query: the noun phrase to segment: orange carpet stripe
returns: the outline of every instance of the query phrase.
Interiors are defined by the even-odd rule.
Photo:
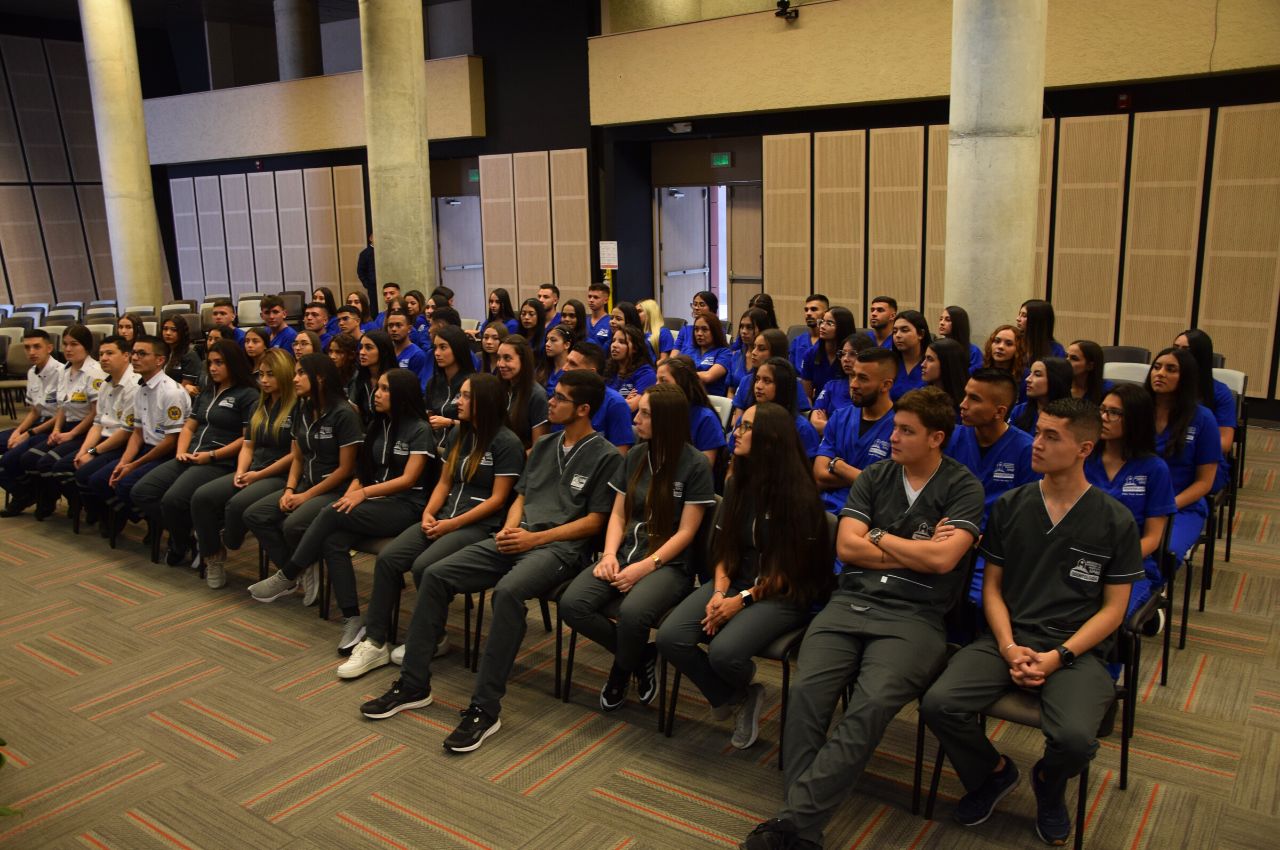
[[[0,559],[14,566],[24,566],[26,562],[8,555],[0,551]]]
[[[760,758],[756,762],[761,765],[765,765],[777,755],[780,750],[780,746],[775,744]]]
[[[548,669],[554,664],[555,658],[551,657],[535,666],[527,669],[518,675],[513,677],[509,680],[511,683],[522,682],[527,680],[537,673]],[[598,687],[594,690],[598,693]]]
[[[188,698],[181,701],[181,704],[239,731],[243,732],[265,743],[273,743],[273,738],[222,713],[214,710],[192,699]]]
[[[197,659],[169,669],[137,682],[123,686],[96,698],[71,707],[71,711],[75,712],[109,700],[124,693],[149,684],[173,674],[181,672],[203,663],[203,659]]]
[[[1134,735],[1159,740],[1200,751],[1218,755],[1233,759],[1239,759],[1241,753],[1217,749],[1198,744],[1182,739],[1167,736],[1141,729],[1136,729]]]
[[[1129,850],[1136,850],[1140,845],[1142,836],[1146,827],[1158,793],[1161,786],[1157,783],[1153,787],[1151,794],[1148,800],[1131,846]]]
[[[20,768],[24,768],[30,765],[28,761],[21,757],[11,749],[7,747],[0,747],[0,751],[5,757],[7,761],[11,762]]]
[[[342,680],[333,679],[332,681],[299,695],[297,698],[300,701],[304,701],[314,696],[339,686]]]
[[[6,545],[39,557],[44,558],[48,557],[50,553],[46,551],[45,552],[11,539],[6,541]]]
[[[99,850],[113,850],[110,846],[104,843],[90,833],[85,833],[76,837],[82,843]]]
[[[1238,775],[1234,772],[1230,772],[1208,767],[1192,762],[1178,759],[1131,746],[1130,755],[1139,755],[1149,758],[1229,779],[1233,779]],[[1100,739],[1099,744],[1108,748],[1118,750],[1119,744]]]
[[[193,846],[185,842],[156,823],[151,821],[144,817],[136,810],[131,810],[124,813],[128,817],[174,846],[186,850],[196,850]]]
[[[399,716],[407,719],[435,729],[447,732],[452,732],[456,725],[451,725],[435,720],[428,716],[415,711],[404,711]],[[366,701],[375,698],[373,695],[367,695]],[[440,700],[433,700],[433,705],[440,704]]]
[[[21,643],[16,643],[15,648],[47,666],[73,677],[78,677],[80,673],[33,649]]]
[[[73,608],[56,612],[44,618],[43,624],[79,613],[83,613],[86,609],[78,606]],[[0,631],[0,636],[6,636],[32,627],[33,623],[22,623]]]
[[[307,672],[296,678],[274,688],[273,690],[278,693],[282,692],[322,672],[335,670],[334,665],[332,661],[327,661],[326,663]]]
[[[492,850],[488,846],[463,833],[456,829],[427,817],[379,793],[373,793],[371,798],[418,821],[433,827],[473,846],[487,850]]]
[[[100,595],[127,605],[134,606],[139,605],[140,602],[118,594],[87,582],[80,582],[75,586],[91,591]]]
[[[1250,707],[1253,710],[1259,711],[1277,716],[1280,716],[1280,710],[1275,709],[1263,706],[1254,705]]]
[[[110,665],[114,662],[110,659],[97,654],[78,644],[68,640],[60,635],[53,633],[49,633],[44,636],[82,656],[105,665]]]
[[[52,810],[37,817],[24,821],[19,826],[0,834],[0,841],[6,840],[24,832],[70,809],[87,802],[139,777],[152,772],[164,766],[162,762],[157,761],[133,773],[112,782],[78,798],[71,800]]]
[[[340,812],[335,816],[339,821],[362,832],[383,843],[398,850],[413,850],[409,846],[396,841],[388,836],[376,830],[370,826],[347,815]]]
[[[520,661],[527,657],[552,644],[555,639],[554,629],[552,632],[517,656],[516,661]]]
[[[1208,655],[1202,655],[1200,664],[1194,678],[1186,701],[1182,709],[1184,712],[1189,711],[1194,698],[1204,670],[1207,665],[1208,659]]]
[[[4,626],[39,615],[70,604],[69,600],[64,599],[46,606],[7,618],[0,621],[0,627]]]
[[[140,624],[137,628],[141,631],[157,626],[175,621],[184,621],[194,612],[212,608],[226,607],[229,602],[234,602],[228,597],[220,597],[209,601],[198,603],[153,619]]]
[[[1280,693],[1263,690],[1257,690],[1255,693],[1258,695],[1273,699],[1280,699]]]
[[[622,850],[631,844],[635,839],[628,837],[610,849],[613,850]]]
[[[205,613],[154,631],[152,635],[156,637],[178,631],[200,623],[220,617],[232,610],[250,605],[250,600],[243,600],[216,610],[212,610]]]
[[[114,581],[125,586],[155,598],[160,598],[165,595],[161,592],[127,580],[114,574],[104,574],[103,578]]]
[[[1141,701],[1146,704],[1158,681],[1160,672],[1163,665],[1163,658],[1159,658],[1153,670],[1149,681],[1143,693]]]
[[[198,734],[192,730],[162,715],[158,712],[154,711],[146,715],[152,720],[182,735],[192,741],[210,750],[231,760],[238,760],[238,755],[231,751]]]
[[[1196,632],[1207,632],[1239,638],[1247,642],[1256,643],[1265,643],[1269,640],[1268,636],[1241,632],[1215,627],[1193,622],[1191,625],[1191,629]]]
[[[890,807],[887,804],[882,807],[859,834],[847,850],[857,850],[871,833],[872,833],[885,814],[889,811]]]
[[[309,648],[309,644],[303,643],[280,634],[250,623],[240,618],[229,620],[229,622],[255,633],[301,649],[305,649]]]
[[[14,807],[23,807],[95,774],[106,770],[143,753],[142,749],[136,749],[101,765],[96,766],[16,802]]]
[[[521,793],[525,796],[532,794],[537,788],[548,782],[577,762],[583,759],[603,744],[609,739],[626,728],[626,724],[618,724],[611,730],[585,749],[563,763],[537,782],[527,788]]]
[[[653,777],[623,769],[618,771],[620,775],[634,780],[642,784],[665,791],[672,794],[701,803],[712,808],[740,817],[748,822],[753,824],[758,823],[761,819],[758,813],[750,812],[730,806],[715,799],[696,794],[687,790],[671,785]]]
[[[159,689],[148,693],[109,709],[106,709],[86,718],[90,721],[96,721],[124,710],[166,693],[216,674],[222,672],[224,668],[219,666],[201,672]]]
[[[1241,575],[1238,587],[1234,599],[1232,610],[1234,612],[1238,612],[1246,582],[1248,577],[1247,573]]]
[[[921,842],[933,828],[937,822],[931,820],[926,822],[922,828],[917,834],[915,838],[909,846],[907,850],[913,850],[920,845]]]
[[[382,763],[391,759],[408,749],[408,745],[401,744],[384,754],[370,761],[353,771],[337,779],[283,810],[269,817],[269,822],[276,823],[284,819],[290,814],[363,774]]]
[[[510,765],[498,773],[489,777],[489,781],[496,782],[552,747],[578,729],[597,717],[593,714],[587,714],[582,720],[567,728],[558,735]]]
[[[612,794],[600,788],[594,788],[591,793],[597,796],[642,813],[687,832],[694,833],[730,846],[735,846],[738,842],[725,835],[707,830],[688,822]]]
[[[1105,774],[1086,816],[1084,823],[1080,828],[1083,829],[1087,828],[1092,821],[1095,813],[1099,805],[1112,776],[1112,771],[1108,770]]]
[[[373,742],[381,739],[381,735],[373,733],[345,749],[306,769],[289,777],[265,791],[241,804],[242,806],[249,807],[298,780],[351,753]]]
[[[254,654],[272,661],[278,661],[283,659],[283,656],[271,652],[262,648],[216,630],[212,628],[205,628],[203,632],[214,638],[245,650]]]

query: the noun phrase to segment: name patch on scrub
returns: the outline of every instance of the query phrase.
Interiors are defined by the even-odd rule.
[[[493,457],[491,452],[485,452],[479,462],[479,466],[493,466],[494,462]]]
[[[70,401],[75,402],[83,402],[87,401],[87,395],[82,392],[76,392],[71,394]]]
[[[235,400],[229,397],[221,400],[218,406],[228,408],[235,408]]]
[[[572,477],[569,487],[575,491],[580,491],[585,487],[588,482],[588,477],[581,474],[576,474]]]
[[[1146,494],[1147,475],[1131,475],[1127,476],[1122,486],[1122,493],[1126,495],[1136,495],[1140,496]]]
[[[316,431],[313,438],[319,440],[333,439],[334,436],[332,426],[320,426]]]
[[[921,522],[912,534],[912,539],[917,540],[930,540],[933,536],[933,532],[928,523]]]
[[[889,456],[891,450],[888,442],[881,440],[875,440],[868,449],[868,455],[884,458]]]
[[[992,473],[992,479],[997,480],[1010,481],[1014,480],[1016,473],[1016,465],[1011,462],[997,462],[996,466]]]
[[[407,443],[403,441],[397,441],[394,445],[392,450],[394,455],[409,455],[410,453],[409,447]]]
[[[682,498],[684,489],[684,482],[680,481],[676,481],[673,485],[673,498],[679,499]]]
[[[1197,430],[1196,426],[1193,425],[1188,427],[1186,434],[1185,441],[1187,444],[1194,442],[1196,436]]]
[[[1101,570],[1101,563],[1082,556],[1077,562],[1070,572],[1070,577],[1080,580],[1095,583],[1099,582]]]

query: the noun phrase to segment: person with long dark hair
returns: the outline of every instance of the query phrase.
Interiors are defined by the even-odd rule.
[[[306,355],[316,353],[323,353],[323,345],[318,334],[310,330],[303,330],[298,332],[293,341],[291,349],[295,361]]]
[[[165,562],[171,566],[181,566],[200,551],[195,544],[192,507],[194,493],[202,486],[233,473],[245,430],[259,396],[249,360],[240,347],[231,341],[220,341],[211,347],[206,357],[207,386],[194,400],[190,413],[178,437],[175,456],[148,472],[133,489],[134,505],[149,519],[154,535],[165,529],[170,536]]]
[[[1217,423],[1223,459],[1220,463],[1214,487],[1215,492],[1226,484],[1229,474],[1229,460],[1237,424],[1236,402],[1232,391],[1222,382],[1213,377],[1213,342],[1208,334],[1198,329],[1188,329],[1174,339],[1173,347],[1189,350],[1196,361],[1199,375],[1198,386],[1198,401],[1212,412]]]
[[[719,297],[712,291],[698,291],[692,298],[690,303],[691,315],[690,322],[681,328],[676,337],[675,342],[677,351],[697,361],[696,344],[693,332],[693,327],[697,319],[705,315],[718,315]]]
[[[616,303],[610,313],[610,334],[625,326],[632,326],[643,331],[643,321],[635,304],[625,301]]]
[[[602,556],[591,569],[581,571],[561,598],[560,607],[568,624],[614,654],[614,662],[598,698],[603,711],[613,711],[623,706],[632,677],[636,680],[638,701],[647,705],[658,691],[655,673],[656,645],[649,643],[649,632],[667,612],[691,591],[694,575],[689,552],[707,507],[716,504],[711,469],[689,441],[689,402],[678,386],[654,384],[643,393],[634,423],[639,441],[617,470],[610,485],[616,494],[606,532]],[[616,623],[602,611],[621,596],[621,604]]]
[[[126,313],[116,321],[116,334],[131,346],[136,340],[147,335],[144,323],[138,314],[132,313]]]
[[[45,442],[38,451],[24,453],[20,465],[36,491],[35,518],[41,520],[53,514],[62,490],[62,486],[75,472],[74,460],[94,422],[100,390],[107,381],[106,373],[93,356],[94,348],[93,334],[84,325],[73,324],[62,332],[62,353],[67,366],[59,372],[56,395],[57,411]]]
[[[692,334],[694,342],[691,355],[699,374],[699,378],[707,388],[708,394],[722,396],[726,393],[731,357],[720,320],[714,313],[708,311],[694,320]]]
[[[561,320],[560,326],[566,328],[570,333],[574,342],[583,341],[586,337],[586,329],[588,321],[588,314],[585,306],[579,299],[566,299],[560,310]]]
[[[1155,452],[1155,414],[1152,395],[1137,384],[1123,383],[1112,388],[1105,397],[1101,408],[1102,430],[1098,444],[1084,464],[1085,476],[1090,483],[1121,503],[1132,513],[1139,530],[1144,574],[1132,587],[1127,613],[1135,611],[1163,586],[1164,580],[1158,565],[1159,548],[1166,526],[1177,510],[1171,476],[1167,464]]]
[[[468,340],[464,332],[456,326],[444,325],[434,331],[434,348],[435,370],[424,392],[425,409],[433,434],[434,444],[438,444],[445,438],[447,430],[458,425],[457,399],[464,382],[475,370]]]
[[[758,334],[767,329],[768,315],[762,310],[753,307],[743,312],[738,322],[738,333],[735,339],[735,345],[731,347],[733,352],[729,372],[728,388],[732,391],[736,391],[753,367],[747,363],[747,356],[751,349]]]
[[[1029,364],[1048,355],[1065,359],[1066,351],[1054,337],[1055,316],[1053,307],[1049,302],[1041,299],[1030,299],[1022,303],[1015,323],[1022,336],[1025,356]]]
[[[190,330],[185,320],[176,316],[172,316],[161,323],[160,336],[169,347],[170,355],[166,363],[165,373],[182,386],[193,398],[199,394],[203,367],[200,357],[191,345]]]
[[[1032,362],[1024,383],[1026,400],[1016,405],[1010,413],[1010,423],[1034,437],[1039,417],[1047,405],[1060,398],[1070,397],[1073,380],[1073,371],[1070,363],[1062,357],[1045,357]]]
[[[380,330],[380,323],[375,321],[367,294],[362,290],[354,290],[346,295],[345,304],[359,310],[360,331]]]
[[[536,382],[534,359],[526,339],[518,334],[510,334],[499,346],[496,365],[497,375],[507,391],[508,424],[529,451],[533,444],[548,432],[547,396],[543,387]]]
[[[920,312],[913,310],[905,310],[898,313],[893,322],[893,346],[899,361],[899,368],[891,394],[895,401],[907,392],[926,385],[921,373],[925,354],[929,344],[932,340],[925,317]]]
[[[764,701],[764,685],[754,682],[755,665],[751,659],[780,635],[807,623],[813,606],[825,602],[833,582],[830,536],[819,496],[795,430],[794,415],[775,403],[765,402],[748,409],[736,426],[735,475],[726,482],[724,500],[715,522],[716,533],[712,549],[713,576],[674,608],[658,631],[657,650],[699,688],[719,720],[735,716],[731,745],[744,750],[756,742]]]
[[[378,377],[393,368],[398,368],[394,345],[389,335],[383,330],[370,330],[362,333],[358,343],[357,370],[351,385],[347,391],[349,399],[356,408],[364,425],[371,422],[375,414],[373,397],[376,391]]]
[[[609,349],[609,361],[605,375],[607,386],[620,394],[634,414],[639,407],[641,397],[646,389],[656,383],[656,375],[648,345],[640,328],[633,325],[624,325],[613,331],[613,339]]]
[[[1207,497],[1212,490],[1222,454],[1216,422],[1211,411],[1199,402],[1200,393],[1198,366],[1193,355],[1187,350],[1168,348],[1158,353],[1150,368],[1145,386],[1153,396],[1155,412],[1156,453],[1165,460],[1171,476],[1177,509],[1170,532],[1170,547],[1179,561],[1183,561],[1199,537],[1208,513]]]
[[[938,336],[953,339],[966,349],[968,357],[968,371],[972,372],[982,367],[983,359],[982,349],[972,342],[970,321],[967,311],[962,307],[955,305],[951,305],[944,308],[939,319],[938,328]]]
[[[725,430],[718,414],[711,406],[711,402],[691,360],[685,355],[676,354],[663,361],[656,370],[657,383],[677,385],[684,393],[689,403],[690,434],[689,441],[706,459],[710,466],[714,470],[721,452],[726,446]]]
[[[759,365],[772,357],[788,357],[790,363],[787,337],[781,329],[771,328],[757,334],[751,348],[746,351],[748,370],[743,380],[734,393],[730,418],[731,422],[736,421],[742,412],[756,403],[754,389],[755,376]],[[796,407],[799,412],[807,414],[811,409],[810,401],[796,369]]]
[[[337,368],[342,385],[352,401],[357,397],[354,391],[353,383],[357,373],[358,365],[358,339],[346,334],[337,334],[331,338],[325,348],[325,352]]]
[[[270,347],[270,340],[268,332],[262,328],[254,326],[245,329],[242,345],[246,355],[250,360],[251,365],[255,368],[259,365],[265,353]],[[291,355],[291,351],[286,351]]]
[[[517,333],[520,324],[514,310],[511,297],[507,289],[499,287],[490,292],[487,303],[488,308],[487,321],[501,320],[507,328],[508,333]]]
[[[481,333],[480,340],[481,345],[480,356],[480,370],[489,374],[496,374],[496,362],[498,348],[503,340],[509,335],[505,322],[495,318],[487,323]]]
[[[854,316],[847,308],[836,306],[826,311],[818,323],[818,341],[811,349],[805,360],[800,375],[803,380],[805,393],[810,399],[841,371],[839,364],[839,351],[843,341],[855,332]]]
[[[409,338],[412,343],[427,353],[431,344],[430,325],[430,317],[427,312],[429,300],[420,290],[411,290],[406,292],[403,299],[404,307],[410,322]]]
[[[575,342],[572,332],[561,324],[547,330],[544,346],[544,357],[537,370],[538,379],[547,391],[549,397],[565,368],[569,354]]]
[[[773,298],[768,292],[758,292],[748,300],[748,309],[759,309],[764,313],[766,318],[759,326],[760,331],[776,328],[780,328]]]
[[[891,449],[890,442],[894,424],[893,403],[890,393],[898,366],[895,354],[872,343],[864,334],[854,334],[868,344],[845,366],[849,371],[846,393],[850,398],[849,404],[835,412],[826,424],[821,442],[812,462],[812,473],[820,489],[826,511],[837,515],[843,509],[851,486],[867,467],[889,457]]]
[[[1111,389],[1112,384],[1104,378],[1105,355],[1101,346],[1093,340],[1074,340],[1067,348],[1067,359],[1073,369],[1073,377],[1071,395],[1076,398],[1083,398],[1097,405],[1101,404],[1104,394]]]
[[[921,367],[921,378],[925,385],[937,386],[952,398],[958,410],[965,394],[965,389],[970,373],[967,353],[961,343],[949,338],[941,337],[932,340],[926,348]]]
[[[545,311],[541,302],[536,298],[529,298],[524,301],[519,308],[517,334],[522,336],[528,341],[530,350],[534,355],[535,363],[539,362],[544,356],[545,334]]]
[[[755,404],[771,402],[781,406],[792,415],[796,432],[806,458],[812,461],[818,452],[820,437],[806,417],[799,412],[797,405],[796,376],[794,369],[785,357],[771,357],[757,367],[753,387]],[[732,456],[736,437],[738,431],[736,424],[728,438],[728,449]]]

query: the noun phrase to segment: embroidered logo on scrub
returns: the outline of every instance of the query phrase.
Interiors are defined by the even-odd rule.
[[[993,480],[1006,481],[1010,481],[1014,480],[1016,472],[1016,465],[1012,462],[997,462],[996,466],[992,473]]]
[[[1128,475],[1122,486],[1122,495],[1134,495],[1141,496],[1146,494],[1147,475]]]
[[[888,457],[890,453],[890,447],[888,441],[877,439],[868,447],[867,454],[870,456],[875,456],[882,459]]]
[[[932,528],[925,522],[921,522],[916,530],[912,534],[912,540],[930,540],[933,536]]]
[[[588,481],[587,476],[580,474],[575,474],[571,480],[569,487],[577,492],[581,491],[586,485]]]
[[[673,485],[673,498],[680,499],[683,497],[684,486],[684,482],[680,481],[676,481]]]
[[[1082,556],[1077,562],[1070,572],[1070,577],[1080,580],[1095,583],[1099,582],[1101,570],[1101,563]]]

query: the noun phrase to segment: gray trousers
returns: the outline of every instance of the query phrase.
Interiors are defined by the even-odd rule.
[[[1016,687],[1010,678],[1008,665],[1000,655],[993,636],[988,633],[960,651],[926,695],[921,708],[924,719],[938,737],[967,791],[978,788],[999,762],[999,754],[986,735],[977,715],[1004,693]],[[1071,668],[1062,668],[1050,675],[1040,688],[1042,729],[1047,742],[1041,767],[1044,777],[1043,789],[1058,798],[1063,795],[1068,780],[1080,773],[1098,749],[1096,734],[1104,714],[1115,696],[1115,686],[1103,663],[1095,653],[1082,654]],[[1039,652],[1050,648],[1030,645]]]
[[[651,630],[665,614],[689,593],[692,587],[692,579],[680,566],[662,566],[643,578],[624,595],[607,582],[594,576],[591,569],[584,569],[569,586],[559,604],[563,619],[576,630],[615,655],[615,664],[621,671],[634,672],[641,666]],[[622,601],[617,622],[602,614],[603,609],[620,596]]]
[[[734,616],[712,638],[706,635],[701,624],[707,604],[714,592],[714,584],[709,582],[701,586],[676,606],[658,631],[657,644],[660,653],[695,684],[714,708],[737,701],[751,682],[754,670],[753,656],[764,649],[779,636],[804,624],[809,616],[807,612],[783,598],[768,598],[755,603]],[[744,589],[750,584],[743,584],[730,590]],[[704,652],[699,643],[706,643],[708,647]]]
[[[945,659],[945,639],[939,626],[928,621],[863,608],[851,595],[837,592],[808,627],[797,661],[798,673],[791,686],[785,735],[788,753],[784,778],[784,804],[778,816],[795,822],[799,836],[820,845],[826,824],[858,780],[892,719],[906,703],[922,694]],[[839,699],[848,685],[853,687],[847,708],[828,739],[828,729]]]
[[[499,715],[507,681],[527,629],[526,602],[554,588],[568,578],[580,565],[582,542],[555,542],[515,556],[499,553],[495,539],[489,537],[435,563],[422,574],[413,628],[431,636],[431,645],[416,652],[421,642],[408,643],[400,678],[410,689],[429,688],[431,658],[435,641],[443,632],[451,599],[457,593],[478,592],[491,587],[492,625],[480,659],[472,702],[494,718]]]
[[[304,569],[324,557],[336,601],[345,616],[354,616],[359,613],[358,591],[350,549],[356,541],[365,538],[393,537],[420,519],[422,507],[406,498],[389,497],[367,499],[345,514],[328,505],[320,510],[302,534],[287,562],[282,568],[287,577],[294,580]],[[315,499],[324,503],[329,500]]]
[[[473,524],[460,528],[433,541],[422,530],[420,521],[415,521],[381,551],[375,563],[373,587],[365,616],[366,634],[372,641],[384,643],[392,638],[389,633],[392,610],[398,599],[397,590],[403,587],[403,574],[412,572],[415,586],[420,588],[423,573],[433,564],[491,535],[491,530],[482,524]],[[406,637],[406,654],[413,645],[415,654],[422,651],[433,652],[437,635],[427,633],[428,615],[419,616],[417,607],[424,598],[419,595]],[[442,632],[445,624],[442,619],[438,624]]]
[[[296,548],[307,528],[318,514],[336,500],[345,489],[345,484],[336,489],[311,498],[291,512],[286,513],[279,508],[278,504],[282,491],[271,493],[261,498],[250,506],[244,513],[244,523],[254,534],[272,562],[281,569],[289,562],[289,553]]]
[[[241,488],[235,487],[233,474],[205,483],[191,496],[191,510],[199,552],[205,558],[219,552],[223,545],[232,550],[239,549],[248,531],[244,521],[244,513],[255,503],[273,492],[278,500],[286,483],[284,475],[261,479]]]
[[[193,496],[199,488],[218,479],[232,475],[234,469],[227,463],[201,465],[182,463],[175,458],[166,461],[151,471],[135,485],[132,494],[133,503],[155,527],[162,527],[169,532],[169,548],[178,553],[185,553],[193,533]]]

